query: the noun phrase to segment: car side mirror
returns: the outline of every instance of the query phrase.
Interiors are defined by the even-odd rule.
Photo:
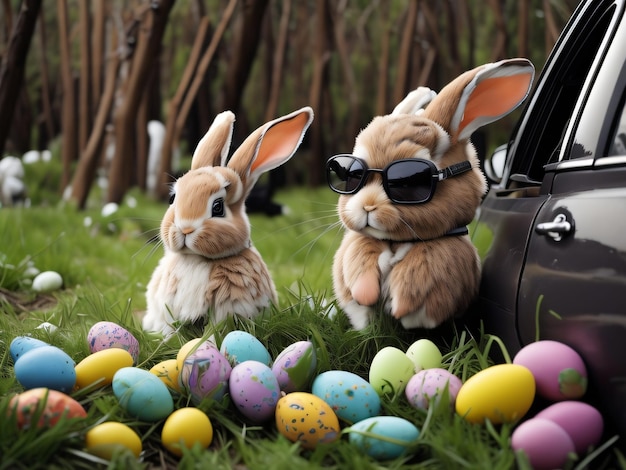
[[[495,149],[491,156],[485,160],[484,166],[486,175],[491,184],[496,184],[501,182],[504,173],[507,151],[507,144],[503,144]]]

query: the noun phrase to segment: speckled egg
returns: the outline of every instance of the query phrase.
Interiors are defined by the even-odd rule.
[[[236,365],[232,370],[229,380],[229,390],[231,398],[236,407],[246,418],[255,423],[262,423],[274,416],[276,405],[280,397],[280,389],[276,378],[269,367],[264,363],[252,360],[248,360]]]
[[[67,394],[58,391],[45,388],[35,388],[30,390],[23,392],[11,398],[8,409],[9,413],[15,412],[17,425],[19,429],[35,426],[39,428],[53,426],[64,416],[67,418],[85,418],[87,414],[83,406]],[[45,400],[43,407],[39,404]],[[36,423],[33,421],[37,419]]]
[[[312,341],[299,341],[288,346],[277,356],[272,365],[272,371],[276,377],[282,391],[289,393],[296,391],[306,391],[314,376],[317,365],[317,355]]]
[[[246,361],[251,360],[257,361],[269,366],[271,362],[271,358],[270,354],[264,345],[255,337],[251,334],[247,332],[239,330],[235,330],[228,333],[224,338],[221,344],[220,349],[221,354],[225,356],[233,366]]]
[[[87,339],[90,351],[93,353],[103,350],[113,348],[118,348],[123,349],[129,352],[133,358],[134,363],[137,363],[139,355],[139,342],[130,332],[121,326],[113,322],[107,321],[100,321],[93,325],[88,332]]]
[[[337,370],[325,372],[316,377],[312,385],[312,393],[328,403],[336,414],[338,418],[350,424],[378,415],[381,407],[380,397],[368,381],[353,373]]]
[[[32,349],[44,346],[50,346],[50,344],[38,339],[27,336],[17,336],[11,341],[9,349],[10,350],[10,354],[14,363],[21,357],[26,353]]]
[[[275,417],[278,431],[291,442],[299,442],[305,449],[315,449],[318,445],[337,441],[340,437],[340,425],[336,415],[328,404],[318,397],[310,393],[304,392],[294,392],[285,395],[279,399],[276,408]]]
[[[436,405],[440,402],[445,391],[447,388],[450,406],[454,407],[457,395],[462,385],[462,381],[456,376],[445,369],[437,368],[421,370],[410,379],[405,389],[405,394],[410,404],[418,408],[426,410],[432,405]]]
[[[21,356],[14,365],[14,371],[16,378],[21,385],[26,389],[38,388],[43,387],[67,393],[71,392],[76,382],[75,364],[72,358],[62,350],[54,346],[41,346],[30,350]]]
[[[199,349],[187,356],[179,373],[179,380],[182,388],[191,394],[192,400],[195,404],[199,404],[204,398],[211,398],[215,400],[220,400],[225,394],[228,389],[228,383],[232,368],[229,362],[219,351],[216,346],[207,343],[206,347]]]
[[[525,453],[530,463],[531,467],[535,470],[548,470],[564,468],[564,464],[568,461],[569,454],[574,452],[575,448],[574,444],[566,431],[557,424],[547,419],[537,418],[532,418],[520,424],[514,431],[511,438],[511,445],[514,451]]]
[[[579,399],[585,394],[587,387],[587,371],[583,360],[575,350],[564,343],[548,340],[544,340],[529,344],[520,350],[513,359],[513,363],[527,367],[532,373],[536,382],[537,394],[544,398],[553,401]]]
[[[402,393],[406,385],[415,372],[415,367],[413,362],[404,352],[397,348],[389,346],[380,350],[374,357],[370,366],[369,377],[369,381],[380,396],[385,395]]]
[[[406,419],[395,416],[377,416],[360,421],[346,430],[349,434],[349,442],[362,452],[378,460],[388,460],[396,458],[403,454],[416,444],[419,436],[419,430],[415,425]]]
[[[165,418],[173,412],[174,406],[172,396],[164,383],[157,377],[148,371],[135,367],[125,367],[116,372],[112,381],[112,389],[122,408],[126,410],[130,415],[147,422],[155,422]]]

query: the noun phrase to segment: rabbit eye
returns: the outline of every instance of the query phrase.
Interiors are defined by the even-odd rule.
[[[169,197],[169,203],[171,206],[174,202],[175,198],[175,194],[176,193],[172,192]]]
[[[216,198],[212,205],[212,217],[225,217],[224,199],[222,198]]]

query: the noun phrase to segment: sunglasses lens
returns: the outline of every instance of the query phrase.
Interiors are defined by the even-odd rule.
[[[426,162],[406,160],[408,161],[399,161],[390,165],[387,169],[387,183],[390,199],[399,202],[418,203],[428,201],[431,197],[434,185],[432,168]]]
[[[350,156],[335,156],[328,161],[327,166],[327,178],[329,186],[335,191],[342,193],[349,194],[358,190],[365,175],[366,169],[363,163],[354,157]]]

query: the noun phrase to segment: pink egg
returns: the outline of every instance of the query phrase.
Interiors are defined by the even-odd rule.
[[[277,379],[282,391],[286,393],[297,391],[304,391],[308,389],[314,376],[317,364],[316,352],[313,343],[309,341],[300,341],[290,345],[281,352],[276,358],[272,366],[272,371]]]
[[[513,363],[527,367],[532,373],[536,383],[537,394],[544,398],[555,401],[568,400],[581,398],[585,394],[587,387],[587,370],[581,357],[572,347],[556,341],[544,340],[527,345],[518,352],[513,359]]]
[[[408,401],[415,407],[423,409],[428,409],[432,402],[435,404],[439,402],[444,391],[447,385],[450,401],[450,405],[454,406],[457,395],[461,387],[462,382],[458,377],[446,370],[441,368],[431,368],[422,370],[413,376],[406,385],[405,392]]]
[[[586,403],[577,401],[563,401],[554,404],[546,408],[537,414],[536,418],[547,419],[554,422],[563,428],[568,434],[574,443],[576,451],[579,455],[583,455],[588,451],[590,447],[595,446],[599,443],[602,437],[604,424],[602,416],[599,411],[592,406]]]
[[[278,381],[269,366],[261,362],[253,360],[247,360],[236,365],[232,371],[229,380],[229,390],[232,401],[243,415],[255,423],[262,423],[274,416],[277,403],[280,397],[280,389]]]
[[[207,343],[185,358],[182,369],[179,373],[179,380],[182,387],[190,393],[193,401],[196,404],[200,403],[203,399],[209,397],[219,401],[222,398],[228,389],[228,382],[232,369],[232,367],[228,361],[220,352],[215,345]]]
[[[105,349],[118,348],[124,349],[129,352],[136,364],[139,354],[139,344],[136,338],[127,330],[121,326],[113,322],[107,321],[101,321],[94,324],[88,332],[87,339],[91,353],[94,353]]]
[[[514,451],[523,451],[526,455],[531,465],[534,470],[549,470],[562,468],[568,459],[568,454],[575,452],[575,446],[567,432],[557,424],[551,420],[539,418],[532,418],[519,425],[512,434],[511,444]]]

